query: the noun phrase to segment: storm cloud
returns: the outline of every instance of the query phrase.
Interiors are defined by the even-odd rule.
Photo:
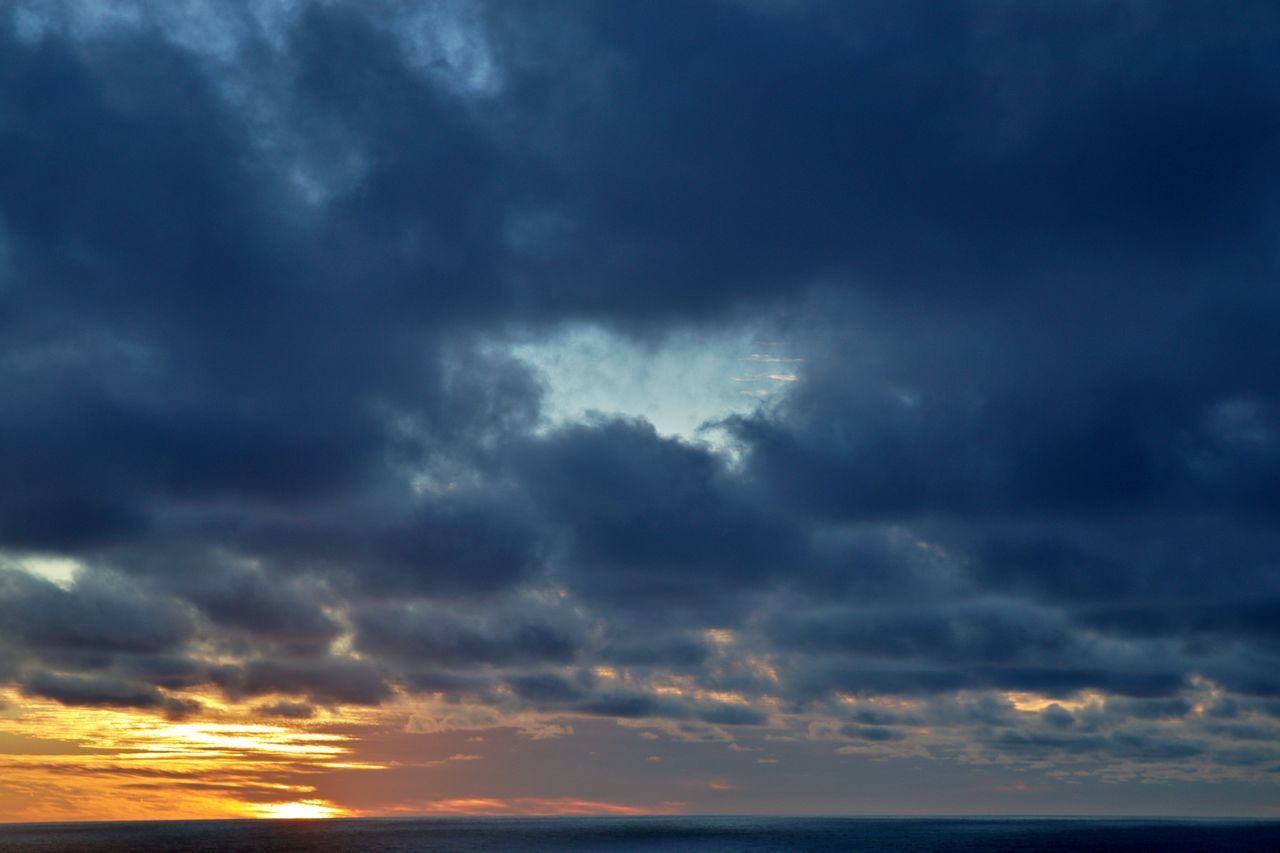
[[[1156,768],[1204,762],[1246,775],[1276,759],[1280,689],[1280,301],[1275,234],[1280,215],[1280,11],[1268,4],[757,3],[710,0],[668,8],[630,3],[258,2],[177,6],[136,0],[109,16],[90,3],[13,3],[0,19],[0,677],[23,693],[67,704],[198,715],[201,691],[284,718],[426,696],[510,715],[649,721],[673,736],[714,739],[762,726],[849,749],[1071,763],[1087,759]],[[546,403],[555,379],[520,353],[580,327],[648,352],[744,329],[769,336],[724,376],[769,389],[685,435],[661,431],[639,411],[595,411],[557,420]]]

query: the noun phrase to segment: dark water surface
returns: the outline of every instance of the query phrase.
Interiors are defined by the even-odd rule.
[[[0,825],[0,851],[30,853],[81,853],[177,851],[303,853],[446,851],[463,852],[508,850],[557,851],[684,851],[713,853],[771,851],[995,851],[1224,851],[1280,851],[1280,821],[1250,821],[1114,819],[816,818],[652,817],[648,818],[443,818],[300,821],[222,821],[32,824]]]

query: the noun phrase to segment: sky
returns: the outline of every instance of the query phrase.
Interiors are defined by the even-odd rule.
[[[669,3],[419,0],[12,0],[0,6],[0,820],[492,814],[1143,814],[1280,816],[1280,7],[1270,2],[683,0]]]

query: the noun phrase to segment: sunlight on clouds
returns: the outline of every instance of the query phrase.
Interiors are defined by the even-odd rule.
[[[923,709],[924,703],[918,700],[893,696],[857,696],[847,693],[838,691],[833,694],[833,698],[842,705],[862,707],[868,707],[904,713]]]
[[[332,743],[349,740],[341,735],[301,733],[289,731],[277,726],[255,725],[216,725],[192,724],[161,727],[151,732],[159,744],[151,747],[153,751],[177,751],[188,755],[193,750],[204,753],[215,752],[223,754],[240,751],[268,754],[297,755],[309,757],[344,754],[348,749]]]
[[[683,813],[687,804],[683,802],[667,801],[653,804],[637,805],[569,798],[489,798],[485,797],[435,800],[404,807],[406,812],[414,814],[475,816],[526,815],[555,816],[628,815],[669,815]]]
[[[754,672],[758,675],[776,684],[780,683],[779,673],[776,667],[771,663],[759,657],[753,655],[749,655],[744,658],[744,663]]]
[[[727,645],[735,642],[735,635],[732,630],[724,629],[708,629],[704,632],[704,636],[711,642],[717,645]]]
[[[757,363],[778,363],[795,364],[802,363],[806,360],[801,358],[776,356],[762,353],[754,353],[744,360]]]
[[[356,742],[351,734],[319,730],[315,723],[285,726],[220,720],[174,723],[148,714],[106,709],[73,708],[15,697],[4,697],[10,707],[0,719],[0,811],[17,820],[58,820],[93,815],[105,819],[151,819],[169,817],[334,817],[348,812],[315,795],[316,774],[327,770],[378,771],[387,766],[377,762],[347,760]]]
[[[0,565],[6,562],[27,573],[47,580],[65,589],[69,589],[74,584],[75,576],[84,567],[79,561],[69,557],[40,554],[26,554],[22,555],[0,555]]]
[[[1089,706],[1101,704],[1105,698],[1100,692],[1087,690],[1080,692],[1070,699],[1045,697],[1038,694],[1026,692],[1007,692],[1002,695],[1010,702],[1016,710],[1024,712],[1040,712],[1051,706],[1056,705],[1068,711],[1076,711]]]

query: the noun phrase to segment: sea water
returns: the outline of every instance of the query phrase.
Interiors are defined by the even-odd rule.
[[[447,818],[272,821],[179,821],[0,825],[0,851],[30,853],[82,853],[184,851],[275,853],[347,853],[354,850],[387,853],[502,851],[689,851],[693,853],[762,853],[766,851],[867,851],[871,853],[985,851],[1155,851],[1159,853],[1280,851],[1280,821],[1032,818],[823,818],[689,817],[593,818]]]

